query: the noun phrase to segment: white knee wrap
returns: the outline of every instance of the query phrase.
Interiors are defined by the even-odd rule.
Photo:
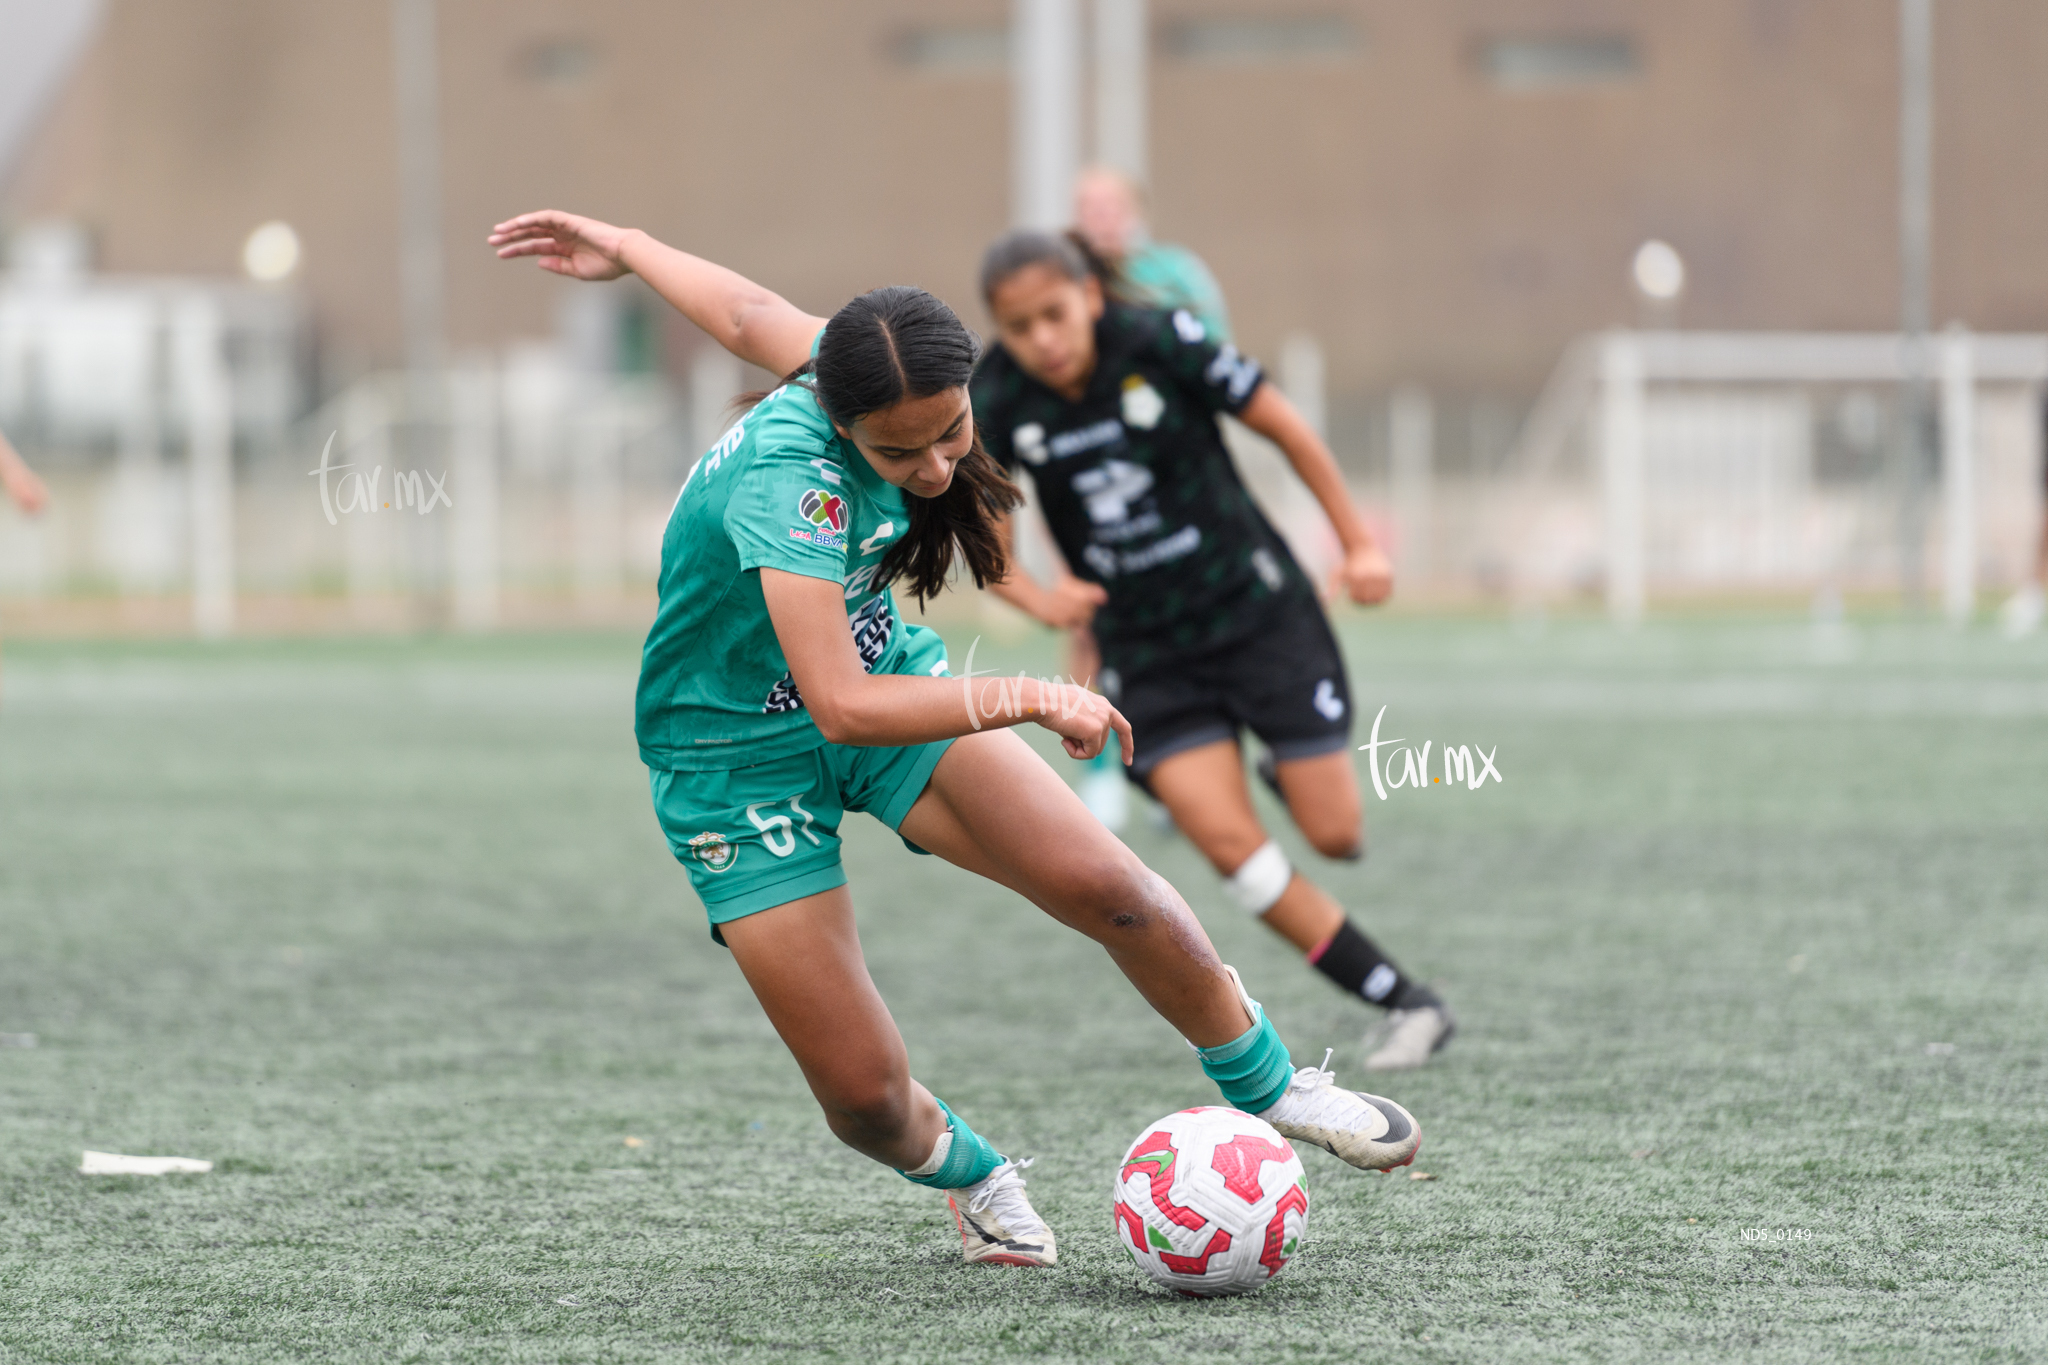
[[[1242,909],[1254,915],[1262,914],[1281,898],[1292,879],[1293,870],[1287,857],[1277,842],[1269,840],[1254,852],[1226,882],[1227,891]]]

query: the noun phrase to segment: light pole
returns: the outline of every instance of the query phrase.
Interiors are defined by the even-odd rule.
[[[1899,163],[1900,323],[1904,347],[1898,458],[1900,482],[1900,581],[1907,602],[1917,605],[1924,590],[1925,501],[1932,453],[1934,416],[1930,377],[1932,162],[1932,0],[1900,0],[1900,110]]]
[[[438,0],[392,0],[395,105],[400,198],[399,268],[406,360],[417,402],[433,384],[443,362],[444,268],[442,244],[437,43]]]
[[[437,0],[392,0],[394,87],[400,196],[399,269],[407,374],[397,445],[417,467],[443,468],[445,424],[448,407],[445,389],[445,266],[443,257],[439,109]],[[438,529],[416,520],[400,529],[414,589],[437,576],[442,557]]]
[[[1095,159],[1122,174],[1139,186],[1147,180],[1147,95],[1148,25],[1146,0],[1095,0]]]
[[[1072,185],[1078,166],[1081,25],[1078,0],[1013,0],[1012,59],[1013,223],[1019,227],[1056,231],[1069,221]]]

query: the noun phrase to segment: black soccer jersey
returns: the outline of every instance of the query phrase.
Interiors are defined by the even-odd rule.
[[[1164,656],[1200,652],[1249,637],[1282,598],[1315,603],[1308,580],[1245,489],[1223,440],[1218,414],[1242,412],[1264,378],[1257,361],[1210,340],[1202,323],[1183,309],[1169,313],[1111,304],[1096,327],[1097,365],[1084,396],[1071,403],[1023,372],[1000,346],[992,347],[972,382],[973,410],[985,449],[1008,469],[1029,471],[1054,537],[1075,574],[1105,586],[1109,600],[1094,619],[1106,662],[1125,669],[1142,667]]]

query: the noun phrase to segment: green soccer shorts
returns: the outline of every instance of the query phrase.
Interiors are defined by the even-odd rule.
[[[951,743],[951,739],[907,748],[826,744],[812,750],[738,769],[707,771],[650,770],[650,786],[657,818],[674,856],[683,864],[707,912],[714,940],[722,944],[721,924],[845,884],[838,830],[847,811],[865,811],[897,831]]]

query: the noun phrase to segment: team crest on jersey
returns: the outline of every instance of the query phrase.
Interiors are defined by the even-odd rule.
[[[1133,375],[1126,378],[1123,385],[1121,411],[1124,422],[1131,427],[1148,430],[1155,427],[1163,415],[1166,407],[1165,400],[1142,376]]]
[[[845,499],[840,495],[821,489],[807,489],[800,496],[798,509],[801,516],[819,530],[835,535],[845,529],[847,514]]]
[[[720,834],[706,831],[688,840],[688,849],[706,869],[714,873],[721,873],[732,867],[737,858],[737,849]]]
[[[1012,445],[1021,458],[1035,466],[1044,464],[1048,457],[1045,427],[1033,421],[1015,428],[1012,434]]]

